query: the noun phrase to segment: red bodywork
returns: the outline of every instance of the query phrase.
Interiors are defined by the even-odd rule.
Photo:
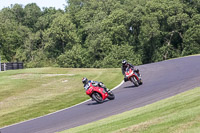
[[[126,78],[127,76],[128,80],[130,80],[130,78],[134,76],[134,78],[135,76],[138,81],[139,79],[137,75],[136,73],[135,75],[135,73],[130,67],[127,71],[126,69],[125,75],[126,73]]]
[[[108,97],[108,93],[106,92],[105,91],[103,88],[97,86],[95,87],[94,85],[93,87],[91,83],[90,86],[88,90],[87,89],[86,94],[90,96],[91,97],[94,92],[99,92],[97,93],[101,94],[103,100],[104,100]]]

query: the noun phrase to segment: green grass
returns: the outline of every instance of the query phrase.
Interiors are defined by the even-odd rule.
[[[83,89],[82,78],[85,77],[92,80],[101,81],[110,89],[118,85],[123,79],[120,68],[110,69],[83,69],[61,68],[35,68],[31,69],[11,70],[3,72],[0,72],[0,127],[1,127],[37,117],[50,113],[54,112],[58,110],[72,106],[90,98],[85,94],[85,90]]]
[[[91,123],[64,131],[61,133],[94,133],[92,132],[99,133],[105,133],[109,132],[120,133],[134,133],[132,132],[139,133],[200,133],[200,88],[196,88],[177,95],[149,105],[116,115],[111,116],[107,118]]]

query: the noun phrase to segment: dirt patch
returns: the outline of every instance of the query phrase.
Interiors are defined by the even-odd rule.
[[[147,121],[133,125],[129,127],[121,129],[113,133],[119,133],[130,132],[137,133],[135,132],[140,132],[140,131],[145,129],[152,125],[156,124],[160,122],[165,118],[163,117],[159,117],[161,118],[152,119],[154,120]]]
[[[74,76],[76,74],[42,74],[42,76],[47,77],[60,76]]]
[[[24,79],[28,78],[34,74],[19,74],[11,76],[11,79]]]
[[[11,76],[11,79],[21,79],[32,78],[34,76],[48,77],[61,76],[73,76],[76,74],[19,74]]]
[[[68,80],[64,80],[62,81],[63,83],[68,82]]]
[[[186,122],[188,123],[181,124],[177,129],[177,126],[174,132],[175,133],[181,133],[189,129],[195,124],[200,123],[200,116],[196,118],[192,121]]]

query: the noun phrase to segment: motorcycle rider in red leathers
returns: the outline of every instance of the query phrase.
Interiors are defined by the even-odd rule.
[[[130,69],[131,67],[132,71],[133,69],[135,73],[136,72],[139,78],[141,78],[141,76],[139,72],[139,69],[134,69],[134,67],[135,66],[129,63],[125,60],[122,60],[122,65],[121,70],[122,68],[122,73],[124,76],[124,80],[125,82],[128,81],[127,76],[126,78],[125,72],[127,68]]]
[[[110,93],[110,90],[106,88],[106,86],[101,82],[90,80],[88,82],[88,79],[84,77],[82,80],[82,82],[84,85],[84,89],[87,90],[90,86],[91,83],[92,85],[92,86],[96,87],[97,86],[102,88],[108,93]]]

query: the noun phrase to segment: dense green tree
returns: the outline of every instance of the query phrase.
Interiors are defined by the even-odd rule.
[[[30,28],[34,31],[36,30],[35,27],[36,22],[37,22],[39,17],[42,15],[42,11],[41,11],[40,7],[38,7],[36,3],[30,3],[32,4],[27,4],[24,9],[24,19],[23,24]]]
[[[115,67],[118,68],[116,67],[121,67],[121,62],[124,58],[125,59],[129,62],[130,62],[135,65],[138,65],[142,64],[142,63],[141,59],[140,54],[138,54],[132,51],[134,50],[133,46],[127,45],[113,45],[112,48],[111,52],[106,56],[102,62],[99,63],[103,66],[102,67],[111,68]]]
[[[40,30],[44,30],[50,28],[50,26],[54,19],[58,16],[64,13],[62,10],[56,10],[55,8],[49,7],[51,8],[43,8],[43,11],[41,16],[40,16],[35,24],[35,27],[37,31]]]
[[[141,29],[139,37],[139,40],[142,46],[143,56],[143,62],[153,62],[152,57],[156,49],[160,44],[160,40],[161,36],[160,38],[161,33],[159,32],[162,32],[158,29],[160,29],[160,26],[156,17],[148,15],[146,15],[146,16],[142,18],[142,22]]]
[[[24,17],[25,13],[23,8],[22,5],[16,4],[11,8],[11,11],[14,15],[15,18],[14,18],[17,22],[22,23],[23,23],[24,19]]]
[[[29,34],[27,38],[26,38],[23,46],[22,46],[18,49],[16,54],[17,58],[19,58],[21,61],[26,62],[34,62],[34,61],[36,57],[35,57],[37,53],[37,52],[41,47],[41,33],[39,32],[35,33],[29,32]]]
[[[48,51],[49,55],[47,56],[51,58],[55,58],[57,57],[63,53],[67,50],[70,50],[75,44],[79,44],[79,38],[77,37],[76,30],[75,26],[71,21],[68,14],[63,14],[65,15],[60,14],[62,15],[57,16],[53,21],[50,27],[46,32],[45,35],[46,33],[45,42],[46,40],[45,46],[45,50]]]
[[[198,54],[200,50],[199,47],[200,42],[199,38],[200,12],[200,5],[199,0],[113,0],[99,1],[93,0],[67,0],[68,4],[64,11],[53,8],[43,8],[42,10],[34,3],[27,4],[24,8],[22,5],[16,4],[0,10],[0,55],[4,61],[15,61],[19,60],[24,62],[26,67],[39,67],[57,64],[62,67],[120,67],[122,59],[126,59],[135,65],[159,61],[186,55],[194,54]]]
[[[113,46],[114,45],[122,45],[127,43],[128,37],[128,32],[129,28],[128,25],[129,21],[129,17],[128,12],[125,11],[121,9],[117,10],[117,9],[113,11],[107,18],[102,21],[102,29],[108,33],[109,38],[111,38]]]
[[[58,62],[59,66],[64,67],[78,68],[83,67],[92,67],[88,64],[91,63],[88,61],[91,61],[86,58],[90,55],[87,54],[87,50],[82,48],[82,46],[80,45],[74,45],[72,49],[67,51],[58,57]]]
[[[21,25],[19,25],[15,22],[12,22],[6,21],[6,23],[1,24],[0,30],[1,32],[1,49],[2,53],[7,61],[13,61],[17,60],[15,56],[16,52],[17,49],[24,44],[24,38],[26,38],[28,36],[27,33],[29,30],[29,29]]]
[[[152,0],[147,2],[145,11],[145,15],[143,17],[140,36],[140,42],[141,42],[143,46],[144,58],[143,62],[151,62],[161,60],[165,60],[171,58],[180,56],[182,52],[183,48],[183,35],[186,31],[188,28],[190,20],[190,16],[186,13],[184,4],[183,4],[178,0],[169,0],[171,1],[165,0]]]
[[[200,25],[195,25],[197,26],[192,27],[186,31],[184,38],[184,49],[182,54],[184,55],[199,54],[200,54],[200,36],[199,38],[200,32]]]
[[[111,49],[112,43],[112,41],[108,37],[107,33],[104,32],[104,33],[99,34],[95,35],[97,34],[92,35],[92,34],[88,36],[88,37],[85,44],[87,45],[88,52],[90,56],[88,58],[92,63],[93,61],[93,65],[91,66],[97,67],[101,67],[101,64],[99,64],[99,61],[102,61],[107,55]]]

